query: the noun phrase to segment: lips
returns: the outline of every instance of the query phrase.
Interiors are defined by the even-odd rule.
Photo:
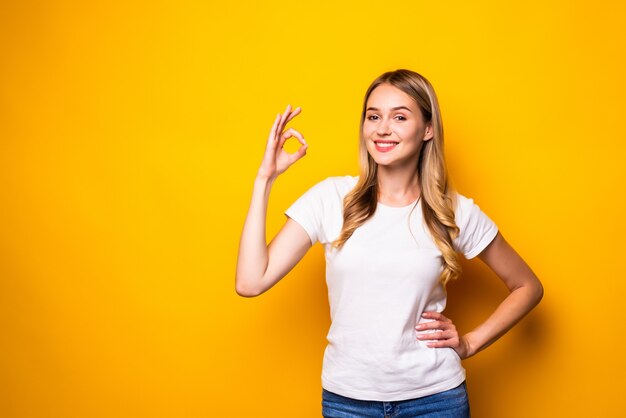
[[[398,142],[392,141],[374,141],[376,150],[380,152],[388,152],[393,149],[394,149]]]

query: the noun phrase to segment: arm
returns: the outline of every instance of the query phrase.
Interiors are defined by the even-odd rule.
[[[510,293],[486,321],[462,337],[467,343],[468,348],[467,357],[473,355],[490,345],[511,328],[539,303],[543,296],[543,286],[535,274],[520,256],[508,243],[499,232],[496,237],[478,256],[506,285]]]
[[[424,313],[424,317],[436,319],[417,329],[442,329],[431,336],[421,338],[440,340],[427,345],[434,347],[451,347],[455,349],[461,358],[467,358],[479,352],[493,343],[510,329],[538,304],[543,295],[543,288],[541,282],[521,257],[508,243],[499,231],[495,238],[478,256],[505,284],[511,293],[505,298],[488,319],[473,330],[462,336],[458,335],[455,327],[449,319],[437,312]]]
[[[285,112],[277,117],[271,130],[267,143],[264,158],[255,180],[250,207],[244,225],[240,241],[236,270],[235,287],[238,294],[245,297],[257,296],[270,288],[289,272],[305,254],[312,244],[305,229],[289,218],[269,246],[266,245],[266,217],[270,191],[275,179],[296,161],[305,155],[307,147],[303,137],[299,132],[291,128],[283,133],[284,125],[299,113],[300,107],[291,112],[289,105]],[[293,135],[303,144],[294,154],[288,154],[283,148],[285,141]]]
[[[270,244],[266,247],[266,216],[268,200],[272,182],[262,177],[256,177],[251,204],[244,226],[240,242],[236,274],[236,291],[239,295],[249,297],[260,295],[272,287],[289,272],[306,253],[312,244],[308,235],[302,226],[289,218]]]

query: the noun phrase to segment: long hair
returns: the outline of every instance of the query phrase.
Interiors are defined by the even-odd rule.
[[[421,111],[424,123],[431,122],[434,133],[434,137],[423,143],[418,162],[418,178],[420,186],[424,221],[436,245],[442,253],[444,265],[440,278],[444,286],[450,281],[458,278],[461,272],[459,257],[453,246],[453,240],[459,236],[459,229],[455,222],[456,194],[449,183],[444,154],[444,141],[443,128],[438,101],[434,89],[428,80],[416,72],[404,68],[393,71],[385,72],[373,81],[366,92],[361,116],[359,142],[360,177],[354,188],[343,199],[343,225],[339,236],[332,244],[333,248],[340,248],[349,239],[353,232],[375,213],[378,200],[378,191],[377,164],[367,150],[363,131],[367,102],[372,91],[382,83],[387,83],[401,90],[414,99]]]

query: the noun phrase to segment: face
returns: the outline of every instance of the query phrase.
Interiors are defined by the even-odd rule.
[[[383,83],[374,89],[367,100],[365,117],[362,129],[364,141],[368,152],[377,164],[391,167],[407,165],[412,167],[416,166],[423,143],[433,138],[433,131],[430,123],[425,123],[420,109],[411,97],[399,89],[387,83]]]

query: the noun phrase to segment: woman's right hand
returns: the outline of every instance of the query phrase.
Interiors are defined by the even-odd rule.
[[[305,155],[308,145],[305,141],[301,133],[294,129],[290,128],[283,132],[286,123],[288,122],[300,113],[301,109],[299,106],[293,111],[289,104],[282,115],[277,115],[269,135],[264,156],[258,175],[265,178],[273,180],[285,171],[290,166]],[[296,137],[301,144],[300,148],[293,154],[287,153],[283,148],[285,141],[291,137]]]

